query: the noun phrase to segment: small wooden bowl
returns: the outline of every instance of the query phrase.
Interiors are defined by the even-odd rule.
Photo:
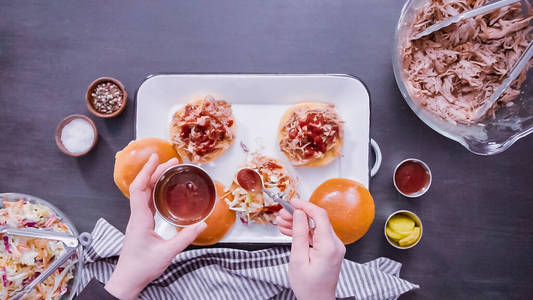
[[[89,86],[86,93],[86,102],[88,110],[94,115],[98,117],[105,118],[112,118],[118,116],[125,109],[127,100],[127,93],[125,88],[123,84],[118,80],[114,78],[110,77],[102,77],[93,81]],[[116,111],[111,113],[102,113],[98,111],[94,108],[92,100],[93,100],[92,93],[93,89],[98,85],[105,82],[110,82],[116,84],[120,89],[122,93],[122,104],[120,108]]]
[[[73,114],[68,116],[61,121],[58,125],[56,129],[55,136],[56,143],[59,149],[64,153],[68,155],[73,157],[77,157],[82,156],[88,153],[95,145],[98,139],[98,134],[97,129],[93,121],[88,117],[84,115],[77,114]],[[64,126],[76,118],[80,118],[86,120],[92,126],[94,134],[94,139],[92,144],[85,152],[79,153],[73,153],[69,152],[63,144],[61,140],[61,134]]]

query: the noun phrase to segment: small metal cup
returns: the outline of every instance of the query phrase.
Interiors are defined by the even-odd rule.
[[[406,210],[398,210],[391,214],[387,219],[384,226],[384,234],[386,239],[390,245],[398,249],[405,250],[405,249],[409,249],[417,245],[422,238],[423,232],[423,226],[421,221],[419,217],[414,213],[410,211]],[[418,240],[410,246],[404,247],[401,246],[389,238],[387,234],[386,235],[386,230],[389,220],[394,216],[398,214],[403,214],[408,216],[415,221],[415,226],[419,226],[421,231]]]
[[[408,158],[398,163],[394,170],[392,177],[394,186],[399,193],[406,197],[412,198],[416,198],[421,196],[426,193],[429,189],[431,185],[432,181],[432,174],[429,167],[426,163],[421,160],[414,158]],[[402,164],[409,161],[413,162],[418,163],[424,167],[429,176],[429,178],[428,182],[425,187],[424,187],[419,191],[415,193],[410,194],[406,194],[401,191],[398,187],[396,183],[395,176],[398,169]]]
[[[212,213],[216,205],[216,201],[218,201],[218,197],[216,193],[216,185],[214,181],[204,169],[198,166],[191,164],[179,164],[168,168],[160,175],[155,184],[153,190],[153,202],[157,215],[171,225],[178,227],[186,227],[194,225],[202,222],[206,220]],[[188,224],[184,224],[176,223],[175,221],[168,218],[161,212],[158,204],[157,193],[162,187],[164,180],[167,176],[179,176],[180,173],[185,173],[189,170],[193,170],[202,174],[205,178],[209,179],[209,183],[211,186],[213,193],[214,200],[210,212],[202,219],[196,222]]]

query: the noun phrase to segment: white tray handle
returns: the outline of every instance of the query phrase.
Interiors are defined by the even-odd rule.
[[[380,168],[382,161],[382,154],[380,148],[378,144],[375,140],[371,138],[370,143],[371,146],[375,154],[375,161],[373,167],[372,167],[370,172],[370,176],[373,177],[377,174]]]

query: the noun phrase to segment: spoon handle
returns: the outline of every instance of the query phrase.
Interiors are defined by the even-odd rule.
[[[272,200],[278,203],[286,210],[292,215],[294,212],[294,207],[287,201],[281,197],[280,198],[279,194],[275,193],[270,190],[265,188],[264,191]],[[315,224],[313,220],[309,218],[309,226],[310,230],[315,228]]]
[[[0,231],[2,233],[9,235],[25,236],[26,237],[40,238],[52,240],[57,240],[62,242],[68,247],[78,247],[78,238],[75,236],[69,234],[43,230],[30,228],[21,228],[23,229],[3,227]]]
[[[294,210],[294,207],[288,202],[281,197],[280,198],[279,194],[275,193],[270,190],[265,188],[264,190],[267,195],[274,201],[280,204],[281,204],[281,206],[291,214],[293,214]]]

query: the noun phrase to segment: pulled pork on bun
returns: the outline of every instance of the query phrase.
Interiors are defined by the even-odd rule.
[[[333,105],[322,103],[302,103],[291,106],[283,115],[279,124],[278,133],[278,139],[281,151],[284,153],[294,166],[302,166],[315,167],[324,166],[332,162],[335,158],[341,154],[343,143],[344,124],[341,118],[335,110]]]
[[[187,158],[190,162],[205,163],[214,160],[225,152],[231,145],[234,139],[236,127],[234,117],[231,108],[231,104],[223,100],[216,100],[211,96],[207,95],[204,99],[192,101],[176,112],[173,117],[170,127],[170,139],[176,150],[181,156]]]

